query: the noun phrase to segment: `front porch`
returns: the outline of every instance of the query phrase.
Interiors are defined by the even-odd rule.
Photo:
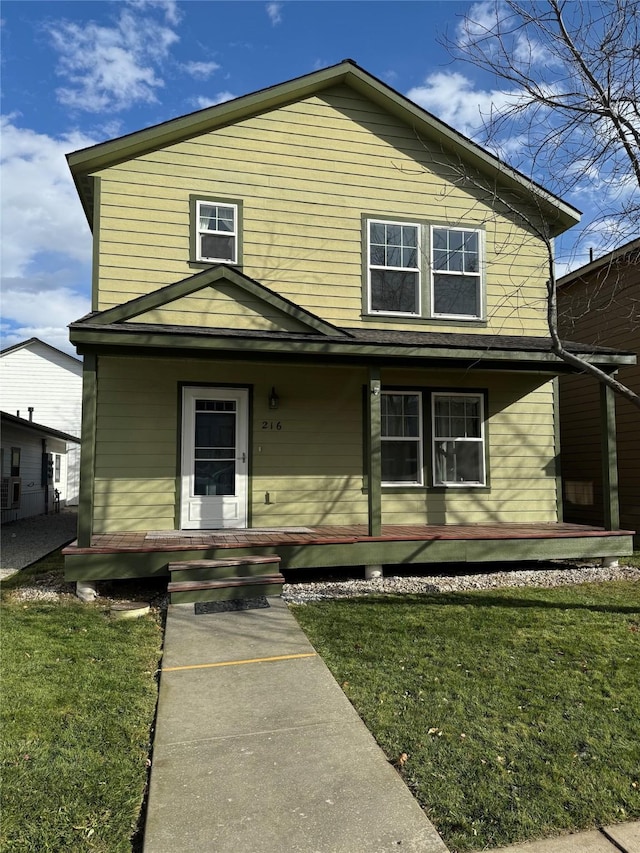
[[[169,576],[169,564],[191,561],[236,559],[246,557],[279,557],[281,570],[367,566],[418,565],[431,566],[442,563],[516,562],[555,559],[621,558],[633,552],[633,532],[565,523],[497,523],[464,525],[382,525],[380,535],[369,535],[366,525],[263,528],[250,529],[194,531],[149,531],[94,534],[89,547],[80,547],[76,541],[64,549],[66,578],[70,580],[94,581],[104,579]]]

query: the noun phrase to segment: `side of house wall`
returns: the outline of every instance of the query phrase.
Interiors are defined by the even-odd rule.
[[[98,265],[94,308],[106,309],[191,276],[206,265],[190,263],[190,196],[242,203],[242,269],[248,276],[338,326],[365,327],[372,324],[389,328],[519,335],[546,334],[545,269],[546,259],[542,245],[526,224],[498,202],[492,190],[476,190],[476,177],[449,150],[417,136],[416,131],[347,87],[341,86],[97,172],[100,202],[96,228]],[[367,216],[454,227],[477,227],[485,234],[487,324],[461,321],[363,316],[363,277],[367,269],[362,220]],[[158,312],[154,321],[227,327],[229,310],[213,292],[208,305],[202,295]],[[429,247],[423,248],[423,300],[428,299]],[[253,317],[239,309],[232,325],[252,327]],[[536,219],[533,208],[526,213]]]
[[[28,421],[30,414],[28,408],[33,406],[32,421],[79,437],[81,427],[82,363],[37,341],[3,354],[0,358],[0,382],[2,386],[2,410],[14,415],[19,411],[22,418]],[[78,504],[79,451],[70,451],[73,445],[69,445],[70,455],[64,462],[66,474],[56,486],[60,489],[62,501],[71,504]]]
[[[94,495],[94,532],[175,528],[179,502],[180,384],[248,386],[251,390],[250,441],[250,526],[274,526],[367,523],[364,447],[363,389],[368,375],[364,368],[245,363],[188,359],[98,358],[98,417]],[[383,369],[383,387],[486,390],[488,402],[488,452],[490,463],[490,485],[488,489],[436,490],[426,489],[386,490],[383,495],[383,523],[442,523],[556,521],[556,492],[552,386],[541,378],[527,375],[479,373],[471,374]],[[268,409],[270,387],[275,386],[281,402],[276,413]]]
[[[640,361],[640,268],[637,263],[629,263],[608,268],[586,280],[578,280],[559,293],[562,335],[570,339],[609,346],[637,353]],[[561,377],[561,438],[565,515],[568,521],[603,524],[603,506],[600,437],[599,386],[597,382],[586,377]],[[624,399],[617,397],[616,408],[619,484],[620,520],[623,528],[640,531],[640,415],[637,409]],[[617,375],[621,382],[640,394],[640,365],[621,368]]]

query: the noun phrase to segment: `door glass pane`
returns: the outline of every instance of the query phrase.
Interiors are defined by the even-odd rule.
[[[235,495],[235,460],[215,461],[205,461],[196,459],[194,463],[194,496],[200,496]]]
[[[234,401],[196,400],[194,448],[194,496],[235,495],[236,459],[236,405]]]

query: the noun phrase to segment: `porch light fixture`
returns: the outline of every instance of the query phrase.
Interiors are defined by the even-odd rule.
[[[278,409],[279,405],[279,398],[276,392],[274,387],[272,387],[268,400],[269,409],[274,410]]]

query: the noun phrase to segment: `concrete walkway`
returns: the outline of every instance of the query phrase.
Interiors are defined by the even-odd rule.
[[[444,853],[448,850],[394,768],[390,765],[281,599],[273,598],[269,608],[236,612],[195,615],[193,605],[171,605],[168,612],[143,853],[173,853],[177,850],[212,853],[398,853]]]
[[[399,776],[386,759],[281,599],[273,598],[268,608],[237,612],[195,615],[194,605],[171,605],[168,611],[143,853],[172,853],[176,850],[214,853],[386,853],[391,850],[418,853],[444,853],[448,850]],[[629,823],[598,830],[501,848],[499,853],[640,853],[640,823]]]

